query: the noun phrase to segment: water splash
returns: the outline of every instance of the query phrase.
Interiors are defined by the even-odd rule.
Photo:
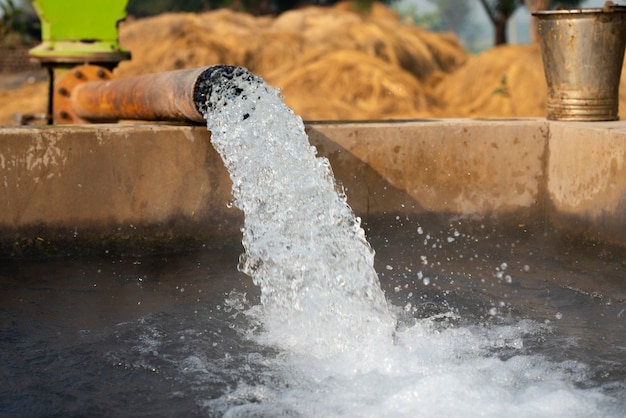
[[[346,203],[346,196],[335,183],[328,160],[316,157],[316,149],[309,144],[302,121],[283,102],[279,92],[243,68],[221,67],[209,73],[204,111],[213,141],[232,177],[234,202],[244,213],[243,244],[245,251],[238,266],[260,287],[262,307],[254,306],[246,312],[265,329],[255,340],[279,348],[278,356],[256,356],[243,366],[258,365],[274,370],[274,378],[253,384],[242,382],[229,394],[206,402],[205,408],[229,416],[472,416],[620,416],[622,409],[600,391],[577,389],[572,382],[585,380],[585,370],[575,362],[553,363],[540,356],[528,355],[523,350],[525,336],[543,332],[540,325],[531,321],[502,326],[460,326],[433,318],[403,320],[404,310],[388,305],[373,266],[374,254],[357,219]],[[507,354],[503,360],[492,352],[502,347],[518,354]]]
[[[374,253],[366,239],[359,218],[355,217],[341,188],[337,188],[328,159],[316,156],[316,149],[310,145],[301,120],[284,103],[278,91],[241,67],[220,67],[211,73],[211,91],[206,103],[207,125],[212,134],[211,139],[229,171],[233,184],[234,204],[244,211],[243,244],[245,251],[240,260],[240,270],[251,276],[255,284],[261,288],[264,311],[263,323],[276,345],[316,352],[321,356],[328,356],[330,350],[349,350],[391,337],[395,321],[390,313],[373,265]]]

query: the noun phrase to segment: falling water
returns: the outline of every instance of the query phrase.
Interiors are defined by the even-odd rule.
[[[497,346],[514,351],[522,348],[526,336],[541,333],[544,325],[528,320],[487,328],[480,326],[458,326],[454,313],[444,313],[425,319],[407,318],[405,311],[388,304],[373,266],[374,254],[357,219],[347,204],[343,190],[335,183],[329,163],[309,144],[302,121],[283,102],[278,91],[244,69],[224,66],[212,71],[207,81],[205,114],[213,143],[230,173],[233,185],[234,204],[244,211],[243,244],[245,251],[238,266],[261,288],[261,306],[253,306],[246,310],[252,325],[242,333],[280,352],[275,356],[256,356],[249,362],[274,370],[273,377],[259,376],[258,385],[241,382],[232,393],[206,403],[210,409],[231,416],[435,416],[618,416],[623,411],[614,399],[597,390],[578,389],[574,383],[584,379],[584,367],[575,363],[552,364],[544,358],[520,353],[503,359],[489,353]]]
[[[240,261],[240,270],[248,274],[261,289],[264,312],[263,321],[269,336],[276,336],[276,344],[306,351],[317,350],[321,356],[336,348],[342,350],[369,345],[383,338],[390,338],[395,325],[373,266],[374,254],[366,239],[359,222],[346,202],[346,196],[336,185],[328,159],[316,157],[316,149],[309,144],[302,121],[282,101],[277,91],[242,68],[225,67],[212,73],[211,94],[207,101],[207,119],[213,144],[221,155],[231,175],[235,204],[244,211],[243,245],[245,249]]]

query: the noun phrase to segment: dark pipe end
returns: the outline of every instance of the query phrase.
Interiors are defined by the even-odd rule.
[[[261,84],[262,80],[243,67],[224,65],[217,65],[208,68],[198,76],[193,93],[193,98],[198,111],[204,116],[211,111],[214,105],[210,100],[213,91],[223,97],[233,96],[239,96],[243,91],[240,83],[250,83]]]

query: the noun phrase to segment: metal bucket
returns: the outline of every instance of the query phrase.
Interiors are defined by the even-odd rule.
[[[603,8],[545,11],[538,11],[533,13],[538,22],[538,33],[548,90],[547,103],[547,119],[556,120],[597,121],[618,120],[619,86],[626,42],[626,6],[613,5],[608,2]]]

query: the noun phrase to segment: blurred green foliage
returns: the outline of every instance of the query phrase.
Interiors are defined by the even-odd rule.
[[[39,21],[35,14],[29,1],[0,0],[0,41],[3,43],[18,41],[27,44],[41,37],[41,31]]]
[[[302,5],[311,4],[329,5],[337,2],[337,0],[307,1],[293,0],[130,0],[127,7],[128,14],[137,17],[143,17],[168,12],[199,12],[222,8],[227,8],[256,15],[269,14],[274,14],[295,8]]]
[[[142,17],[154,15],[167,12],[199,12],[223,8],[229,8],[236,11],[245,12],[255,15],[278,14],[285,11],[308,5],[329,6],[341,1],[339,0],[129,0],[127,8],[128,14],[137,17]],[[375,0],[352,0],[355,10],[364,11],[368,11]],[[380,0],[381,3],[389,4],[393,0]]]

